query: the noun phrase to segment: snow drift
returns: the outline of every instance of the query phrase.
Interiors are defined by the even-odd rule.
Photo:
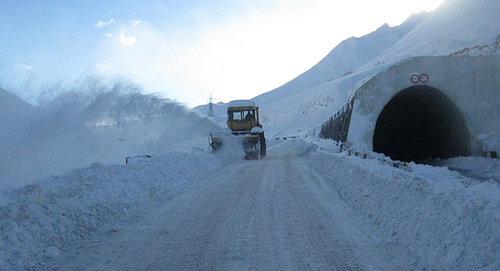
[[[364,160],[357,157],[348,156],[344,153],[335,153],[339,150],[326,150],[321,147],[319,152],[310,152],[306,160],[310,167],[326,178],[334,186],[336,191],[350,209],[353,216],[358,217],[359,225],[363,230],[372,235],[373,239],[364,242],[374,243],[377,250],[383,252],[381,261],[392,262],[395,270],[498,270],[499,266],[498,252],[500,236],[498,230],[500,200],[500,184],[493,180],[477,180],[468,178],[446,168],[439,168],[426,165],[410,164],[411,172],[395,168],[389,164],[373,159]],[[331,142],[319,142],[319,145],[332,146]],[[482,163],[479,158],[468,158],[469,163],[472,159]]]
[[[197,179],[215,171],[223,165],[222,161],[209,154],[201,152],[196,152],[189,154],[173,153],[154,159],[134,161],[128,165],[107,166],[96,163],[87,168],[76,170],[61,176],[54,176],[13,191],[4,192],[4,202],[0,204],[0,270],[46,270],[55,268],[54,261],[61,253],[100,227],[142,207],[153,204],[195,183]]]

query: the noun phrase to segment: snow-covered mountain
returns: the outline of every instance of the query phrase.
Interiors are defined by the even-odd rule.
[[[317,126],[329,116],[334,114],[347,99],[348,94],[356,89],[372,76],[382,70],[408,57],[435,55],[449,55],[463,51],[467,54],[493,54],[498,53],[498,42],[500,34],[500,2],[485,0],[476,1],[472,0],[447,0],[434,12],[413,16],[400,26],[391,28],[386,25],[374,32],[357,40],[356,49],[344,49],[349,39],[335,48],[329,56],[345,53],[345,57],[327,57],[309,71],[281,87],[255,98],[261,106],[265,117],[264,124],[272,133],[304,131]],[[332,70],[331,75],[333,79],[340,74],[332,71],[342,67],[342,72],[346,71],[343,59],[354,59],[354,64],[349,67],[353,69],[345,76],[329,81],[322,82],[311,78],[328,78],[324,74],[328,67]],[[390,40],[390,46],[374,46],[382,40]],[[367,52],[363,58],[353,57],[359,52]],[[302,82],[305,77],[309,78],[309,85]],[[301,86],[312,86],[305,89]],[[483,48],[480,53],[478,48]]]
[[[0,127],[3,127],[0,131],[0,141],[5,142],[12,139],[12,135],[16,135],[21,133],[30,118],[35,112],[34,107],[27,103],[16,95],[8,92],[0,87]],[[0,147],[2,146],[10,145],[8,144],[1,144]]]
[[[319,63],[301,75],[280,87],[253,98],[261,108],[264,128],[271,135],[302,133],[320,125],[325,119],[332,115],[346,102],[348,95],[354,91],[375,74],[404,59],[416,56],[498,54],[500,39],[500,2],[488,0],[447,0],[439,8],[432,12],[413,15],[400,25],[395,27],[384,25],[373,32],[360,38],[350,38],[340,43]]]
[[[337,46],[325,57],[318,63],[310,69],[282,86],[258,96],[254,98],[259,105],[269,105],[284,99],[315,86],[338,78],[344,75],[351,73],[356,69],[392,46],[411,30],[427,16],[426,12],[413,15],[400,25],[395,27],[391,27],[385,24],[373,32],[361,37],[352,37],[342,42]],[[218,116],[215,120],[224,119],[220,124],[224,124],[227,106],[221,102],[214,105],[214,112],[216,116],[224,115],[224,118]],[[208,105],[200,105],[193,110],[203,116],[207,115],[208,109]]]
[[[3,177],[9,175],[13,175],[13,169],[11,166],[11,162],[17,155],[19,148],[16,146],[19,141],[19,139],[25,135],[31,118],[34,116],[36,109],[15,95],[0,88],[0,157],[1,161],[0,166],[0,188],[1,186]]]
[[[500,16],[497,15],[500,11],[500,2],[488,0],[447,0],[436,11],[429,14],[430,15],[393,46],[364,65],[363,69],[370,69],[378,63],[393,63],[409,57],[420,56],[448,55],[460,52],[469,49],[474,50],[468,54],[494,54],[498,47],[498,42],[500,35]],[[476,51],[472,48],[478,48]]]
[[[212,104],[214,115],[215,116],[210,119],[215,122],[222,125],[225,125],[226,120],[227,108],[227,104],[222,102],[218,102]],[[209,106],[208,104],[204,104],[191,109],[201,117],[206,117],[208,116]]]
[[[418,24],[427,17],[427,13],[423,12],[418,14],[414,14],[399,26],[391,27],[386,23],[373,32],[361,37],[352,37],[342,42],[337,46],[325,57],[318,63],[310,69],[277,89],[265,93],[254,98],[258,103],[265,104],[281,99],[318,85],[338,78],[344,75],[351,73],[357,68],[366,63],[388,49],[395,44]]]

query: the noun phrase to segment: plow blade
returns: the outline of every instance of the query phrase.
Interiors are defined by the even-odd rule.
[[[226,155],[230,155],[234,156],[241,157],[242,153],[242,149],[244,154],[243,158],[249,160],[257,160],[263,158],[266,154],[266,145],[265,138],[263,133],[255,134],[246,133],[248,134],[222,135],[218,135],[210,134],[210,139],[209,144],[211,152],[214,153],[224,152]]]

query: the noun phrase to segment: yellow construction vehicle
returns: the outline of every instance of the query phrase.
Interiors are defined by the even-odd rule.
[[[227,125],[233,135],[241,137],[241,145],[245,155],[245,159],[259,159],[266,156],[266,142],[263,129],[259,121],[259,107],[255,105],[255,102],[250,100],[237,100],[229,103],[227,111]],[[210,145],[212,152],[216,152],[223,148],[223,136],[215,136],[210,133]]]

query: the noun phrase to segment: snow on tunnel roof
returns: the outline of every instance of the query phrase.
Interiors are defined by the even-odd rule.
[[[256,106],[255,101],[251,100],[235,100],[228,103],[228,107],[237,107],[254,106],[254,107]]]

